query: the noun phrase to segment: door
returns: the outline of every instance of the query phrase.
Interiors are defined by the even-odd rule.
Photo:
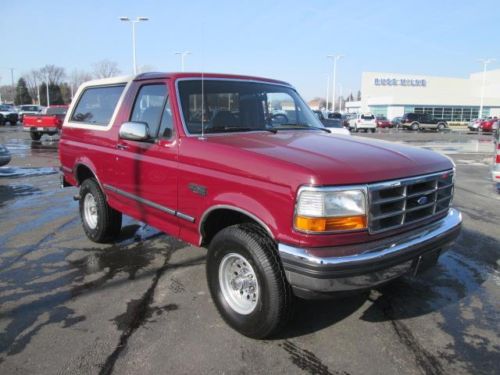
[[[165,81],[154,81],[150,82],[136,82],[132,90],[136,91],[134,102],[128,121],[147,123],[151,140],[145,141],[134,141],[121,139],[118,134],[114,173],[116,174],[114,190],[115,196],[125,205],[124,212],[142,221],[173,235],[178,235],[178,219],[176,215],[177,211],[178,147],[177,136],[173,122],[171,103],[169,93],[169,83]]]

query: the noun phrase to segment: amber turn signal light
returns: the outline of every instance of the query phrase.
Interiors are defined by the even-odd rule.
[[[366,216],[361,215],[359,216],[339,217],[317,218],[313,217],[297,216],[295,218],[295,228],[301,231],[316,232],[340,231],[366,229]]]

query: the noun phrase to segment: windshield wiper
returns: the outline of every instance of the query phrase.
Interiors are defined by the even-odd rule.
[[[328,133],[332,133],[331,132],[328,128],[323,127],[311,126],[306,124],[296,123],[283,123],[277,128],[274,129],[287,129],[282,127],[288,127],[291,129],[311,129],[320,130],[324,131]]]
[[[278,130],[277,129],[269,128],[260,128],[240,127],[222,127],[218,128],[209,128],[204,130],[205,133],[221,133],[238,132],[259,131],[265,131],[270,132],[274,134],[276,134]]]

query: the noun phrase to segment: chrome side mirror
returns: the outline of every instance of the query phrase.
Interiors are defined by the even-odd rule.
[[[147,124],[143,122],[125,122],[120,126],[119,133],[119,137],[122,139],[136,141],[148,141],[151,139],[149,131],[149,128]]]

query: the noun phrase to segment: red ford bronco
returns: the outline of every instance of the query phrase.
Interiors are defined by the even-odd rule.
[[[284,327],[290,317],[295,297],[316,298],[341,292],[368,289],[432,264],[460,233],[461,214],[451,207],[454,186],[454,165],[448,158],[427,150],[372,140],[330,134],[308,107],[294,88],[285,82],[253,77],[216,74],[171,73],[146,73],[131,77],[90,81],[80,87],[64,121],[60,144],[60,157],[63,186],[78,186],[80,213],[84,231],[90,240],[98,242],[112,241],[121,230],[123,213],[197,246],[207,247],[207,280],[212,297],[223,319],[241,334],[263,339]]]

